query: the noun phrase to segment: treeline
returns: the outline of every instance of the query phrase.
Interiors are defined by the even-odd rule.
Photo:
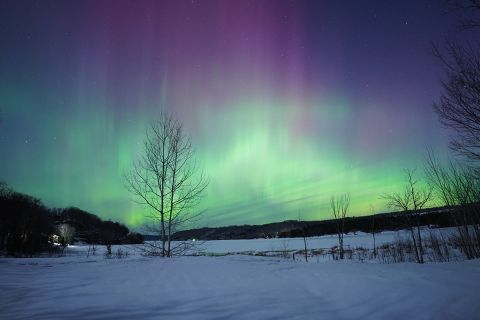
[[[32,256],[41,252],[54,252],[60,248],[77,241],[81,241],[90,244],[102,244],[106,245],[134,243],[143,243],[143,235],[136,233],[131,233],[127,227],[120,223],[109,221],[104,221],[95,215],[76,208],[54,209],[47,207],[37,198],[14,191],[4,184],[0,186],[0,254],[12,256]]]
[[[452,227],[456,226],[455,220],[451,218],[462,214],[459,207],[443,207],[441,208],[431,208],[422,210],[415,212],[398,212],[386,213],[357,217],[346,217],[344,221],[344,233],[351,233],[359,232],[372,233],[378,233],[384,231],[392,231],[405,229],[405,215],[415,216],[420,226],[427,226],[433,228],[439,228]],[[317,236],[335,234],[337,233],[335,220],[326,220],[318,222],[306,222],[298,228],[285,232],[280,232],[279,237],[290,237]]]
[[[95,215],[74,207],[64,209],[56,210],[53,215],[55,223],[58,226],[65,224],[69,225],[75,229],[76,238],[83,242],[90,243],[110,245],[111,244],[128,244],[143,243],[143,238],[141,234],[137,233],[131,233],[126,226],[117,222],[105,221]],[[62,237],[61,231],[58,236]]]
[[[232,226],[213,228],[203,228],[186,230],[175,233],[173,238],[176,240],[187,240],[193,238],[203,240],[251,239],[258,238],[272,238],[276,237],[287,238],[319,236],[337,234],[336,224],[335,220],[311,221],[301,221],[290,220],[286,221],[259,225],[248,225]],[[344,233],[350,233],[357,232],[376,233],[389,230],[396,230],[405,229],[405,212],[393,212],[391,213],[384,213],[367,216],[353,217],[347,217],[345,220]],[[452,216],[460,215],[461,211],[456,207],[442,207],[426,209],[417,212],[418,218],[420,225],[442,228],[456,226],[455,221]]]

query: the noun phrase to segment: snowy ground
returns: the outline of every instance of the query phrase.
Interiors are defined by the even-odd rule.
[[[222,253],[241,252],[254,251],[258,252],[267,251],[300,250],[304,250],[304,242],[303,238],[273,238],[269,239],[232,240],[216,240],[203,242],[199,247],[207,253]],[[344,235],[344,243],[346,248],[350,247],[354,248],[358,247],[373,248],[373,238],[371,234],[360,232],[356,234],[348,234]],[[336,235],[328,235],[319,237],[311,237],[307,239],[307,243],[308,249],[325,249],[330,248],[338,244],[338,239]],[[376,244],[379,245],[383,243],[391,242],[400,237],[409,236],[404,232],[387,231],[376,235]],[[442,232],[448,232],[446,229]]]
[[[0,259],[0,319],[230,319],[479,319],[478,286],[480,282],[480,260],[419,265],[411,263],[387,264],[334,261],[308,263],[283,259],[237,255],[218,257],[193,256],[168,259],[140,256],[132,247],[130,256],[123,259],[104,259],[100,251],[95,256],[85,257],[85,247],[71,247],[68,256],[58,258]],[[223,242],[227,248],[222,249],[220,241],[203,244],[226,252],[231,250],[240,251],[271,249],[265,240],[245,240],[237,243]],[[310,243],[318,241],[318,247],[329,247],[319,239],[311,239]],[[289,243],[293,249],[297,240],[290,239]]]
[[[265,239],[228,240],[195,241],[195,249],[191,253],[217,254],[240,253],[248,253],[276,251],[292,251],[304,249],[304,242],[303,238],[275,238]],[[373,239],[372,234],[360,232],[344,235],[344,245],[346,249],[365,248],[373,249]],[[307,238],[307,246],[308,250],[323,249],[330,249],[338,244],[338,239],[336,235],[327,235],[319,237],[313,237]],[[376,234],[376,246],[393,242],[399,239],[409,239],[410,235],[405,231],[401,230],[399,231],[387,231]],[[430,232],[446,237],[455,229],[451,228],[443,228],[441,229],[425,229],[422,231],[423,237],[427,238]],[[138,255],[143,250],[144,246],[113,246],[112,252],[114,253],[119,248],[124,251],[128,251],[132,255]],[[67,250],[67,255],[87,255],[88,246],[69,246]],[[98,246],[98,254],[102,255],[105,251],[105,246]]]

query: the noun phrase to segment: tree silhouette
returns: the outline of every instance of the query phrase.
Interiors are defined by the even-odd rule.
[[[345,194],[336,197],[334,196],[332,197],[330,202],[332,215],[334,219],[338,238],[340,254],[340,259],[344,259],[344,244],[343,239],[345,231],[345,222],[347,215],[348,210],[350,203],[350,194]]]
[[[185,133],[179,122],[167,115],[162,115],[158,121],[152,123],[146,135],[143,154],[130,171],[125,177],[127,188],[137,199],[139,203],[144,204],[152,210],[148,218],[153,219],[155,225],[154,230],[159,233],[161,242],[161,255],[169,257],[184,245],[172,248],[172,234],[179,228],[199,214],[193,211],[199,202],[201,195],[208,183],[203,173],[199,169],[195,161],[193,148],[190,139]]]
[[[444,70],[442,82],[443,91],[438,101],[434,104],[434,108],[444,126],[453,130],[456,134],[452,138],[450,144],[451,149],[460,155],[475,162],[480,160],[480,44],[478,40],[468,43],[464,41],[460,44],[449,39],[443,47],[434,46],[434,54],[440,60]],[[461,22],[461,30],[470,29],[471,33],[480,30],[480,0],[465,0],[463,1],[449,1],[451,13],[459,11],[470,15]]]
[[[430,202],[432,195],[432,189],[428,187],[423,188],[419,186],[419,180],[414,177],[414,170],[405,170],[405,173],[407,182],[402,192],[395,192],[390,194],[386,194],[381,197],[387,200],[387,206],[394,209],[402,211],[406,227],[410,233],[414,248],[416,260],[419,264],[424,262],[423,253],[423,249],[419,211],[425,207]]]

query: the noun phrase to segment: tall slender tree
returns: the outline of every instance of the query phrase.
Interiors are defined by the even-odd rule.
[[[152,123],[146,134],[143,153],[133,166],[130,172],[125,175],[126,184],[129,191],[136,197],[136,201],[147,206],[150,210],[148,216],[154,223],[153,229],[159,233],[161,243],[160,252],[161,256],[172,256],[176,248],[172,248],[172,235],[180,227],[198,215],[195,211],[195,206],[199,203],[202,193],[208,185],[207,179],[196,163],[194,155],[195,155],[189,136],[185,133],[180,123],[168,115],[162,115],[158,121]]]
[[[344,194],[339,196],[332,196],[330,204],[331,206],[331,212],[334,219],[338,238],[340,255],[340,259],[344,259],[344,243],[345,221],[347,216],[348,210],[350,203],[350,194]]]

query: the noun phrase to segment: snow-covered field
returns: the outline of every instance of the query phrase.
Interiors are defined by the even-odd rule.
[[[170,259],[141,256],[134,247],[122,247],[130,250],[130,256],[122,259],[105,259],[100,248],[95,256],[85,257],[85,247],[70,247],[67,256],[58,258],[0,259],[0,319],[256,319],[479,319],[478,286],[480,282],[480,261],[418,264],[408,263],[388,264],[335,261],[307,263],[279,258],[233,255],[219,257],[199,256],[177,257]],[[261,240],[215,241],[204,243],[206,252],[256,251],[270,250],[277,245],[284,246],[282,238]],[[309,239],[309,246],[323,248],[330,247],[330,237]],[[367,235],[350,236],[351,245],[368,245]],[[288,245],[293,249],[302,247],[301,239],[288,239]],[[385,233],[379,239],[394,239],[397,235]]]
[[[303,238],[273,238],[269,239],[232,240],[216,240],[203,242],[198,247],[208,253],[220,253],[243,252],[254,251],[258,252],[290,250],[304,250],[304,242]],[[373,236],[370,234],[360,232],[356,234],[348,234],[344,235],[344,244],[346,248],[354,248],[358,247],[373,248]],[[319,237],[311,237],[307,239],[307,245],[308,249],[326,249],[338,245],[338,239],[336,235],[327,235]],[[405,232],[388,231],[376,234],[376,245],[394,241],[396,238],[408,236]],[[444,230],[445,233],[450,230]]]

